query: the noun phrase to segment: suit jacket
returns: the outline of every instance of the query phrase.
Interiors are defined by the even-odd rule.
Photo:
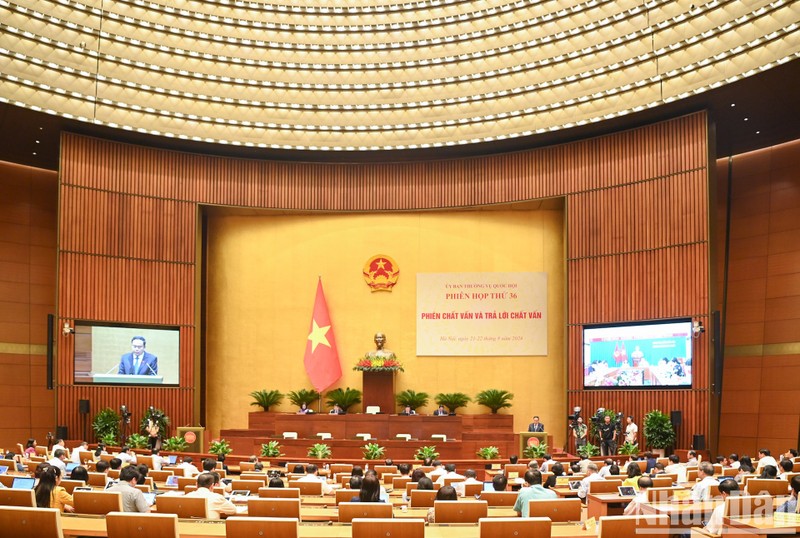
[[[532,423],[529,426],[528,431],[531,432],[544,432],[544,425],[541,423],[536,424]]]
[[[445,410],[440,412],[438,409],[434,411],[433,415],[436,416],[446,416],[450,414]]]
[[[158,375],[158,360],[156,356],[145,351],[138,371],[134,371],[133,353],[129,353],[122,355],[119,367],[118,374],[123,375]]]

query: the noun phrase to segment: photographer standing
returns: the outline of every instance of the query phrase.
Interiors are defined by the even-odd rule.
[[[153,407],[151,407],[147,423],[146,430],[148,437],[148,445],[151,450],[160,449],[160,432],[159,419],[161,418],[155,411]]]
[[[573,425],[572,429],[575,440],[576,451],[581,447],[587,444],[588,427],[584,422],[582,416],[577,416]]]
[[[612,418],[610,415],[606,415],[602,424],[597,428],[600,434],[601,444],[600,446],[601,450],[601,455],[606,456],[613,456],[616,452],[616,448],[617,430],[616,425],[612,423]]]

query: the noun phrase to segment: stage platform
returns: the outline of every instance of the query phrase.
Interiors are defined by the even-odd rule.
[[[332,415],[322,414],[302,415],[264,412],[249,413],[249,429],[223,429],[219,435],[228,441],[236,454],[260,454],[261,444],[276,439],[280,440],[281,450],[288,458],[306,458],[307,449],[316,442],[323,442],[331,448],[334,458],[357,459],[362,457],[361,447],[367,442],[355,436],[369,433],[372,440],[387,448],[386,458],[411,459],[420,446],[435,445],[442,459],[474,459],[478,449],[488,446],[497,446],[503,459],[518,452],[518,436],[513,430],[513,416],[500,414],[434,416],[415,415],[409,416],[382,414],[373,415],[363,414]],[[298,439],[283,439],[283,432],[296,432]],[[330,433],[332,438],[320,441],[318,433]],[[397,434],[409,434],[412,440],[397,440]],[[446,435],[447,441],[433,439],[437,435]]]

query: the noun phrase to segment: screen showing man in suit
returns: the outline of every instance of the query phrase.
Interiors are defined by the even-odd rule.
[[[108,384],[136,384],[178,385],[179,381],[180,347],[180,331],[179,327],[134,325],[129,326],[115,325],[103,325],[98,323],[76,321],[74,337],[75,383]]]
[[[146,351],[146,339],[142,336],[134,336],[131,341],[131,352],[122,355],[119,366],[118,374],[123,375],[158,375],[158,360],[156,356]]]

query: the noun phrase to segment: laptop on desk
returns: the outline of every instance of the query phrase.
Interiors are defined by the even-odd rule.
[[[33,489],[35,485],[35,479],[30,477],[15,477],[12,483],[12,489]]]

